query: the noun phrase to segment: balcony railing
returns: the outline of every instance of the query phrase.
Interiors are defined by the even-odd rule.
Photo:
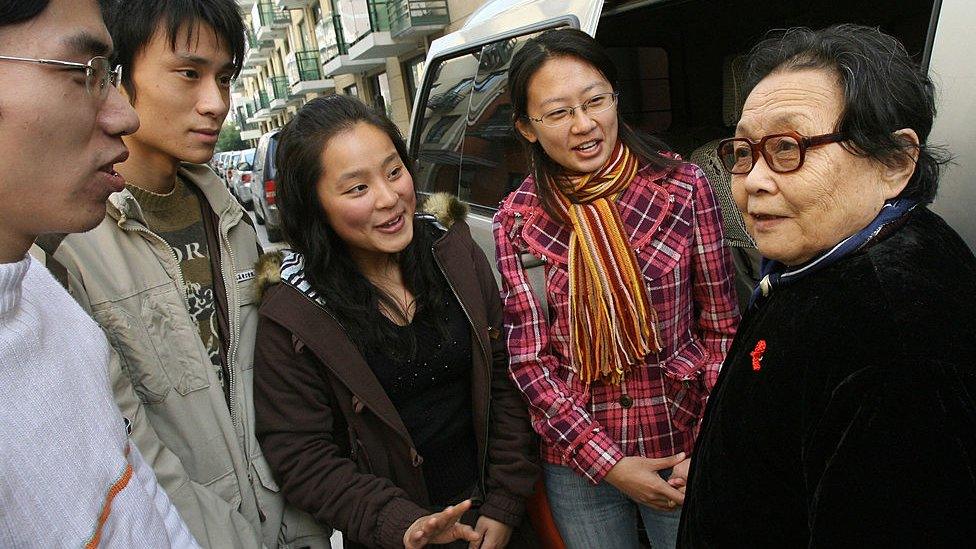
[[[371,33],[376,32],[388,32],[390,29],[389,13],[387,8],[388,0],[366,0],[367,11],[369,18],[369,28],[360,34],[351,45],[357,43]]]
[[[309,81],[322,80],[322,76],[319,52],[312,50],[293,52],[288,58],[287,68],[289,84],[293,86],[302,81]]]
[[[387,8],[390,31],[393,36],[398,36],[416,27],[439,26],[447,25],[450,21],[447,0],[387,0]]]
[[[366,0],[370,21],[371,30],[375,32],[390,31],[390,22],[388,10],[388,6],[389,0]]]
[[[327,17],[320,20],[316,27],[316,35],[320,50],[320,58],[324,64],[340,55],[346,55],[349,48],[342,37],[341,18],[337,15],[333,15],[331,18]]]
[[[261,129],[257,123],[248,123],[247,119],[254,115],[252,114],[246,114],[246,109],[241,109],[238,113],[237,120],[239,128],[241,132],[256,130]]]
[[[260,26],[265,27],[288,25],[291,21],[289,13],[276,7],[269,0],[263,0],[254,5],[252,9],[252,22],[259,22]]]
[[[289,95],[289,90],[288,77],[284,76],[273,76],[268,79],[268,84],[267,86],[270,92],[271,101],[280,100],[287,100]]]
[[[341,18],[341,27],[337,28],[341,33],[349,46],[355,45],[372,33],[389,31],[389,17],[387,7],[387,0],[334,0]]]
[[[265,109],[267,109],[271,106],[268,97],[268,93],[264,90],[259,90],[257,97],[255,97],[255,112]]]

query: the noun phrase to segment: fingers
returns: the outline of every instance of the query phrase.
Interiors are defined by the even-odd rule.
[[[456,505],[449,506],[440,512],[430,515],[424,526],[424,530],[431,532],[442,530],[457,522],[471,506],[471,500],[467,500]]]
[[[671,468],[684,461],[686,456],[684,452],[671,456],[663,458],[645,458],[651,465],[652,469],[656,471]]]
[[[676,505],[682,505],[684,501],[684,494],[679,490],[662,479],[660,479],[660,482],[655,482],[653,488],[659,497],[675,502]]]
[[[483,538],[482,534],[477,532],[471,526],[461,523],[455,524],[455,539],[461,539],[459,540],[469,541],[469,544],[476,543],[480,545],[480,542]]]
[[[486,533],[488,530],[488,523],[484,519],[484,517],[480,517],[475,526],[475,530],[480,536],[479,540],[469,543],[469,549],[481,549],[486,541]]]
[[[454,539],[462,539],[469,541],[480,539],[480,535],[468,526],[457,523],[461,517],[471,507],[471,501],[467,500],[457,505],[450,506],[439,512],[418,519],[411,527],[412,531],[408,530],[404,537],[404,545],[409,549],[423,547],[444,532],[456,527]]]

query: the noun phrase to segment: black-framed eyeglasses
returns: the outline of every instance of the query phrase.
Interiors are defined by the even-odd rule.
[[[548,127],[558,127],[564,125],[573,119],[576,109],[580,109],[587,114],[595,114],[603,112],[613,107],[617,100],[618,92],[609,92],[596,95],[579,105],[568,107],[562,107],[550,111],[537,118],[526,115],[529,120],[540,123]]]
[[[746,138],[731,138],[720,141],[717,148],[718,155],[725,169],[732,174],[743,175],[750,173],[761,155],[771,170],[778,173],[787,173],[798,170],[803,164],[806,150],[832,143],[844,142],[847,138],[845,133],[832,133],[808,137],[793,131],[768,135],[756,142]]]
[[[122,66],[117,64],[113,70],[109,59],[103,56],[94,56],[86,64],[59,60],[27,58],[0,55],[0,60],[5,61],[26,62],[67,68],[73,70],[81,70],[86,72],[86,89],[91,96],[102,101],[107,95],[109,85],[118,87],[122,79]]]

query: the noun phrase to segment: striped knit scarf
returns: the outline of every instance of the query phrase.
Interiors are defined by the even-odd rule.
[[[552,186],[560,192],[554,193],[566,218],[574,228],[569,242],[570,305],[570,341],[573,365],[586,385],[597,379],[618,385],[631,366],[643,364],[649,353],[659,351],[661,347],[656,329],[657,315],[650,302],[634,250],[630,246],[614,199],[629,186],[636,175],[638,166],[637,157],[619,140],[606,164],[595,172],[577,177],[564,178]]]

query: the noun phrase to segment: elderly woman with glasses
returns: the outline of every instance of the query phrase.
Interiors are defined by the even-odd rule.
[[[730,257],[724,247],[720,214],[708,183],[697,166],[681,162],[659,144],[640,136],[618,118],[615,66],[595,39],[578,30],[549,31],[527,41],[511,62],[509,82],[516,128],[531,154],[534,171],[502,204],[495,218],[495,238],[505,312],[506,337],[512,375],[528,402],[533,425],[542,438],[546,489],[556,525],[569,548],[626,548],[638,546],[638,511],[654,548],[674,547],[688,461],[700,415],[739,320]],[[543,311],[522,265],[523,254],[532,254],[545,261],[545,294],[549,310]]]
[[[926,144],[935,114],[932,83],[895,39],[872,28],[844,25],[820,30],[794,29],[758,44],[751,53],[744,106],[735,137],[720,143],[718,153],[732,176],[733,193],[764,259],[761,282],[744,317],[709,403],[693,456],[679,539],[684,547],[728,546],[823,547],[874,546],[972,546],[976,531],[976,259],[959,236],[926,206],[935,198],[943,156]]]

